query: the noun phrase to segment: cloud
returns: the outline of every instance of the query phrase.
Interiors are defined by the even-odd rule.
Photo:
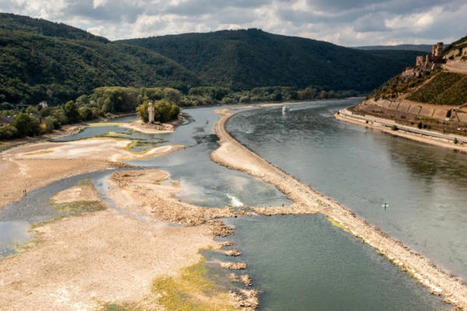
[[[397,43],[429,43],[440,40],[448,42],[466,35],[467,23],[467,3],[463,0],[280,0],[232,0],[228,1],[210,0],[29,0],[0,0],[0,10],[66,23],[112,39],[119,39],[191,32],[203,32],[224,29],[257,28],[276,33],[289,35],[302,36],[349,46]]]

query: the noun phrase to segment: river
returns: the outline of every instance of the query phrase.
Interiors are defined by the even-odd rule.
[[[229,130],[244,143],[270,161],[319,190],[347,205],[361,215],[425,254],[425,248],[443,244],[443,238],[464,231],[449,227],[453,218],[460,224],[465,217],[455,200],[450,200],[452,192],[443,192],[457,184],[456,195],[465,194],[465,166],[451,169],[465,158],[461,155],[404,140],[335,121],[332,117],[333,111],[352,104],[353,100],[316,102],[293,107],[289,113],[282,115],[279,109],[248,110],[233,118],[228,124]],[[403,272],[358,239],[329,223],[322,215],[253,217],[225,220],[237,227],[233,240],[244,255],[237,259],[250,263],[247,272],[252,275],[255,287],[261,291],[261,308],[267,310],[342,310],[345,305],[345,310],[441,310],[449,307]],[[278,205],[290,202],[273,187],[243,173],[227,169],[212,162],[208,156],[218,145],[212,128],[218,116],[214,114],[214,107],[183,110],[189,119],[172,134],[156,135],[141,134],[114,126],[89,128],[75,136],[67,137],[62,141],[106,135],[111,132],[142,141],[141,148],[166,144],[183,144],[189,147],[164,157],[129,162],[141,168],[159,168],[170,171],[172,180],[179,180],[184,189],[179,195],[180,200],[213,208],[227,205]],[[53,194],[75,184],[82,179],[89,178],[97,185],[101,196],[106,200],[104,184],[108,171],[72,177],[31,192],[27,197],[0,210],[0,230],[6,241],[0,240],[0,251],[3,243],[3,255],[15,253],[12,243],[26,243],[31,237],[27,230],[31,224],[49,220],[58,215],[48,201]],[[448,241],[464,246],[464,250],[449,254],[461,272],[465,247],[463,240],[454,238]],[[447,206],[442,220],[430,219],[430,214],[441,215],[442,206],[432,204],[424,210],[416,202],[431,202],[433,197]],[[380,206],[386,199],[391,206],[385,210]],[[420,167],[414,157],[424,160]],[[414,195],[401,197],[405,193],[401,188]],[[443,227],[424,228],[429,224]],[[222,254],[213,256],[225,260]],[[439,164],[441,154],[445,162]],[[435,240],[426,245],[431,236]],[[451,212],[461,213],[456,218]],[[443,251],[456,248],[452,245]],[[123,120],[130,123],[132,117]],[[420,200],[420,192],[426,196]],[[111,208],[113,203],[105,201]]]

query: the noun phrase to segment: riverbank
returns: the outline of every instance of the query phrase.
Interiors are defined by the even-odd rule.
[[[376,117],[367,115],[355,115],[347,109],[344,109],[335,114],[336,119],[361,126],[376,129],[392,135],[409,139],[416,141],[454,150],[467,153],[467,138],[461,136],[455,135],[444,134],[427,130],[424,130],[399,124],[391,120]],[[457,140],[457,144],[453,142]]]
[[[319,213],[323,214],[371,246],[401,268],[407,271],[416,279],[425,286],[429,288],[432,293],[442,296],[445,300],[460,308],[467,309],[467,293],[466,286],[459,280],[436,267],[427,259],[409,249],[399,242],[391,238],[353,213],[345,207],[313,190],[260,157],[234,139],[225,129],[225,125],[232,115],[229,109],[222,109],[217,112],[222,115],[215,126],[215,130],[220,139],[220,147],[210,155],[213,160],[225,166],[243,171],[274,185],[284,193],[297,204],[301,205],[309,213]]]
[[[112,168],[129,166],[122,162],[123,160],[162,156],[183,148],[181,145],[171,145],[156,147],[141,153],[130,152],[127,147],[132,143],[132,140],[104,138],[94,138],[75,141],[56,143],[43,142],[23,145],[6,150],[0,154],[0,167],[2,171],[2,178],[0,182],[0,208],[9,202],[16,201],[29,192],[61,179],[77,175]]]

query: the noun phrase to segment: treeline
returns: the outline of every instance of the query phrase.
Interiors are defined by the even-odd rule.
[[[0,115],[7,120],[13,119],[11,123],[6,125],[0,125],[0,139],[11,139],[48,133],[64,125],[69,124],[97,119],[101,117],[107,117],[113,114],[129,112],[135,112],[137,107],[147,100],[154,101],[164,99],[177,105],[181,103],[182,94],[180,91],[170,88],[143,88],[111,87],[101,87],[95,89],[91,94],[79,96],[76,100],[69,101],[62,105],[51,107],[29,106],[20,110],[0,110]]]
[[[286,87],[277,86],[273,87],[260,87],[250,90],[234,92],[227,88],[219,87],[198,87],[190,89],[188,95],[182,98],[181,106],[217,105],[222,104],[254,103],[259,102],[276,102],[285,101],[310,100],[336,98],[341,98],[362,95],[358,92],[353,90],[343,90],[339,91],[329,90],[318,87],[308,87],[304,89],[298,89],[291,87]]]
[[[101,87],[93,90],[91,94],[79,96],[76,100],[69,101],[62,105],[45,107],[37,106],[31,106],[18,110],[0,110],[0,116],[12,119],[12,123],[0,127],[0,139],[11,139],[48,133],[64,125],[106,117],[113,114],[134,112],[139,110],[140,115],[147,119],[147,101],[157,102],[161,100],[159,121],[163,122],[173,119],[174,115],[178,115],[178,107],[189,107],[196,106],[262,102],[304,100],[335,98],[340,98],[359,95],[357,91],[339,91],[327,90],[315,87],[310,87],[303,89],[297,89],[289,87],[265,87],[255,88],[249,91],[234,92],[227,88],[221,87],[198,87],[192,88],[185,94],[176,89],[165,87],[144,88],[122,87]]]

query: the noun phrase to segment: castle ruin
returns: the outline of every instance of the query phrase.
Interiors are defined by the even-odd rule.
[[[423,71],[430,71],[435,69],[441,67],[441,63],[442,65],[444,61],[443,58],[443,42],[438,42],[438,43],[432,46],[432,53],[425,55],[421,56],[417,56],[416,61],[416,65],[417,69],[419,69]]]

